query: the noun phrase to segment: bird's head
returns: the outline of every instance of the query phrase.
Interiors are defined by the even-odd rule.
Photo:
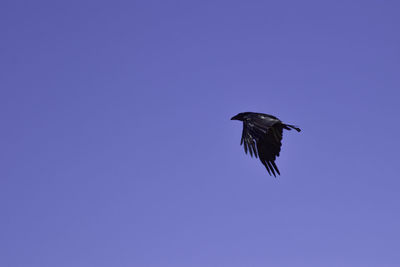
[[[240,113],[231,118],[231,120],[236,120],[243,121],[244,119],[244,113]]]

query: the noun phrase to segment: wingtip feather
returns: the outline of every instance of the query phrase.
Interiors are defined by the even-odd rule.
[[[273,172],[274,177],[276,177],[276,175],[273,167],[272,166],[270,161],[267,161],[268,166],[269,164],[269,169],[270,167],[272,174]]]
[[[278,174],[279,176],[280,174],[280,172],[277,166],[273,160],[272,162],[271,162],[273,166]]]

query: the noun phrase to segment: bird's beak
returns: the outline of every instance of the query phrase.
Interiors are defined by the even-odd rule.
[[[239,120],[239,116],[237,115],[236,115],[232,117],[231,120]]]

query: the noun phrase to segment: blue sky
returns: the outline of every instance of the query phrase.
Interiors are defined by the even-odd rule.
[[[391,1],[149,1],[3,1],[0,5],[0,118],[2,122],[0,160],[0,266],[78,267],[101,266],[185,267],[298,266],[399,266],[400,215],[399,178],[399,105],[400,67],[399,2]],[[240,145],[241,123],[229,120],[235,113],[251,111],[273,114],[285,122],[301,126],[302,132],[285,132],[281,156],[276,161],[282,175],[276,179],[269,176],[260,162],[247,156]]]

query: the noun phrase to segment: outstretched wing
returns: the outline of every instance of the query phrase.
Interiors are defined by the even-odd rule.
[[[259,157],[260,160],[265,167],[270,175],[272,174],[276,177],[275,171],[280,174],[279,170],[274,162],[276,158],[280,154],[282,135],[282,128],[279,124],[272,125],[268,125],[254,121],[243,121],[243,129],[241,142],[244,146],[245,154],[249,151],[251,156]]]
[[[282,131],[282,127],[276,126],[272,126],[268,131],[266,135],[257,143],[257,147],[260,160],[267,170],[270,175],[272,174],[276,176],[275,172],[280,175],[279,170],[275,163],[275,160],[279,155],[281,149]]]

